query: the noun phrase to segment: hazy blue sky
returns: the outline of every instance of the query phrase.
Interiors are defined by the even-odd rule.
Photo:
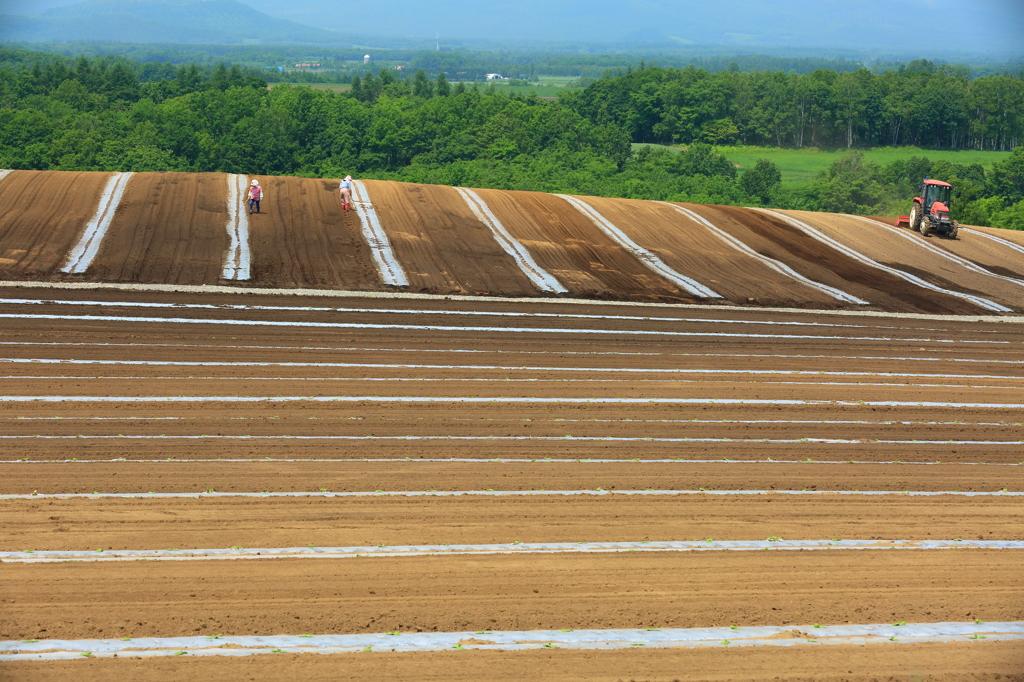
[[[450,0],[427,2],[420,0],[242,0],[262,12],[304,24],[350,33],[376,35],[470,38],[612,41],[672,39],[681,43],[863,48],[872,49],[887,47],[899,52],[927,51],[933,57],[947,49],[957,52],[1024,52],[1024,0],[716,0]],[[38,13],[52,7],[74,4],[73,0],[0,0],[1,13]]]

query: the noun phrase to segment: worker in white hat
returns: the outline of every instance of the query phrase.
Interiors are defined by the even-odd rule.
[[[340,195],[343,211],[350,211],[351,193],[353,187],[351,175],[347,175],[341,182],[339,187],[340,191]]]
[[[263,195],[263,191],[257,179],[253,179],[248,191],[249,201],[249,213],[252,214],[255,205],[255,212],[260,214],[260,202]]]

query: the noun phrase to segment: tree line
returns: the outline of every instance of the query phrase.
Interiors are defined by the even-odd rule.
[[[566,102],[495,93],[495,89],[449,83],[443,73],[430,79],[423,69],[402,79],[388,68],[360,79],[345,93],[283,85],[268,89],[265,81],[237,66],[169,68],[161,79],[143,80],[138,62],[79,59],[69,65],[62,61],[0,69],[0,168],[53,170],[180,171],[335,177],[347,175],[414,182],[619,197],[883,214],[906,211],[915,186],[927,174],[955,181],[963,190],[954,215],[975,223],[1024,228],[1024,147],[991,170],[918,159],[877,168],[854,154],[838,163],[804,189],[783,190],[779,170],[766,160],[741,174],[708,139],[696,138],[680,153],[647,147],[633,151],[630,124],[594,111],[616,112],[623,91],[609,91],[605,103],[598,96],[608,84],[633,75],[616,76],[597,82]]]
[[[805,75],[770,71],[712,73],[698,68],[672,69],[649,67],[606,77],[580,92],[566,92],[564,103],[594,122],[619,126],[628,132],[634,142],[744,144],[775,146],[840,148],[913,145],[966,149],[1009,150],[1024,142],[1024,74],[989,75],[971,80],[968,71],[919,59],[894,71],[875,73],[862,68],[848,73],[820,69]]]

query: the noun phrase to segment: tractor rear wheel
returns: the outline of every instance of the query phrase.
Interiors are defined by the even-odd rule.
[[[948,233],[949,238],[954,239],[958,239],[958,233],[959,225],[957,221],[952,221],[950,230]]]
[[[910,214],[909,223],[911,229],[915,231],[920,231],[921,227],[921,221],[922,217],[920,204],[914,203]]]
[[[927,237],[933,231],[930,221],[926,220],[920,220],[920,231],[923,236]]]

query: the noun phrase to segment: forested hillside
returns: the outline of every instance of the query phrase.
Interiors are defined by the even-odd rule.
[[[830,146],[917,145],[937,147],[1008,150],[1024,142],[1024,74],[989,75],[972,80],[967,69],[938,65],[920,59],[899,70],[876,74],[864,69],[846,73],[820,69],[804,76],[780,72],[711,73],[695,68],[677,69],[643,68],[615,77],[602,79],[584,91],[565,95],[566,103],[595,123],[613,124],[626,130],[635,142],[687,143],[697,141],[793,146]]]
[[[43,66],[0,50],[0,103],[0,168],[134,171],[171,170],[338,177],[350,173],[361,177],[490,188],[534,190],[604,196],[869,213],[905,212],[915,186],[925,174],[956,182],[963,192],[953,211],[965,222],[1024,228],[1024,147],[990,170],[916,158],[882,167],[867,164],[855,153],[834,165],[806,188],[782,191],[778,169],[767,160],[742,173],[713,147],[749,135],[768,140],[757,126],[791,124],[793,103],[782,84],[813,85],[802,113],[807,124],[802,144],[832,144],[852,127],[858,136],[879,126],[872,118],[844,120],[841,82],[848,75],[819,71],[807,77],[646,69],[603,79],[563,101],[501,95],[417,73],[400,80],[388,69],[355,81],[347,94],[284,85],[270,90],[259,76],[238,67],[205,68],[142,64],[125,60],[50,60]],[[995,108],[970,109],[963,138],[988,147],[1009,147],[1018,143],[1021,108],[1006,103],[1020,96],[1022,81],[1009,75],[969,81],[958,76],[913,70],[896,75],[848,74],[869,83],[933,83],[924,88],[910,87],[901,141],[919,141],[942,122],[925,129],[916,101],[933,95],[938,83],[965,83],[967,96],[978,97],[990,87]],[[667,139],[689,143],[682,154],[646,149],[632,153],[630,139]],[[775,140],[783,144],[800,144],[789,129]],[[758,88],[781,84],[775,97]],[[668,122],[686,133],[666,133]]]

